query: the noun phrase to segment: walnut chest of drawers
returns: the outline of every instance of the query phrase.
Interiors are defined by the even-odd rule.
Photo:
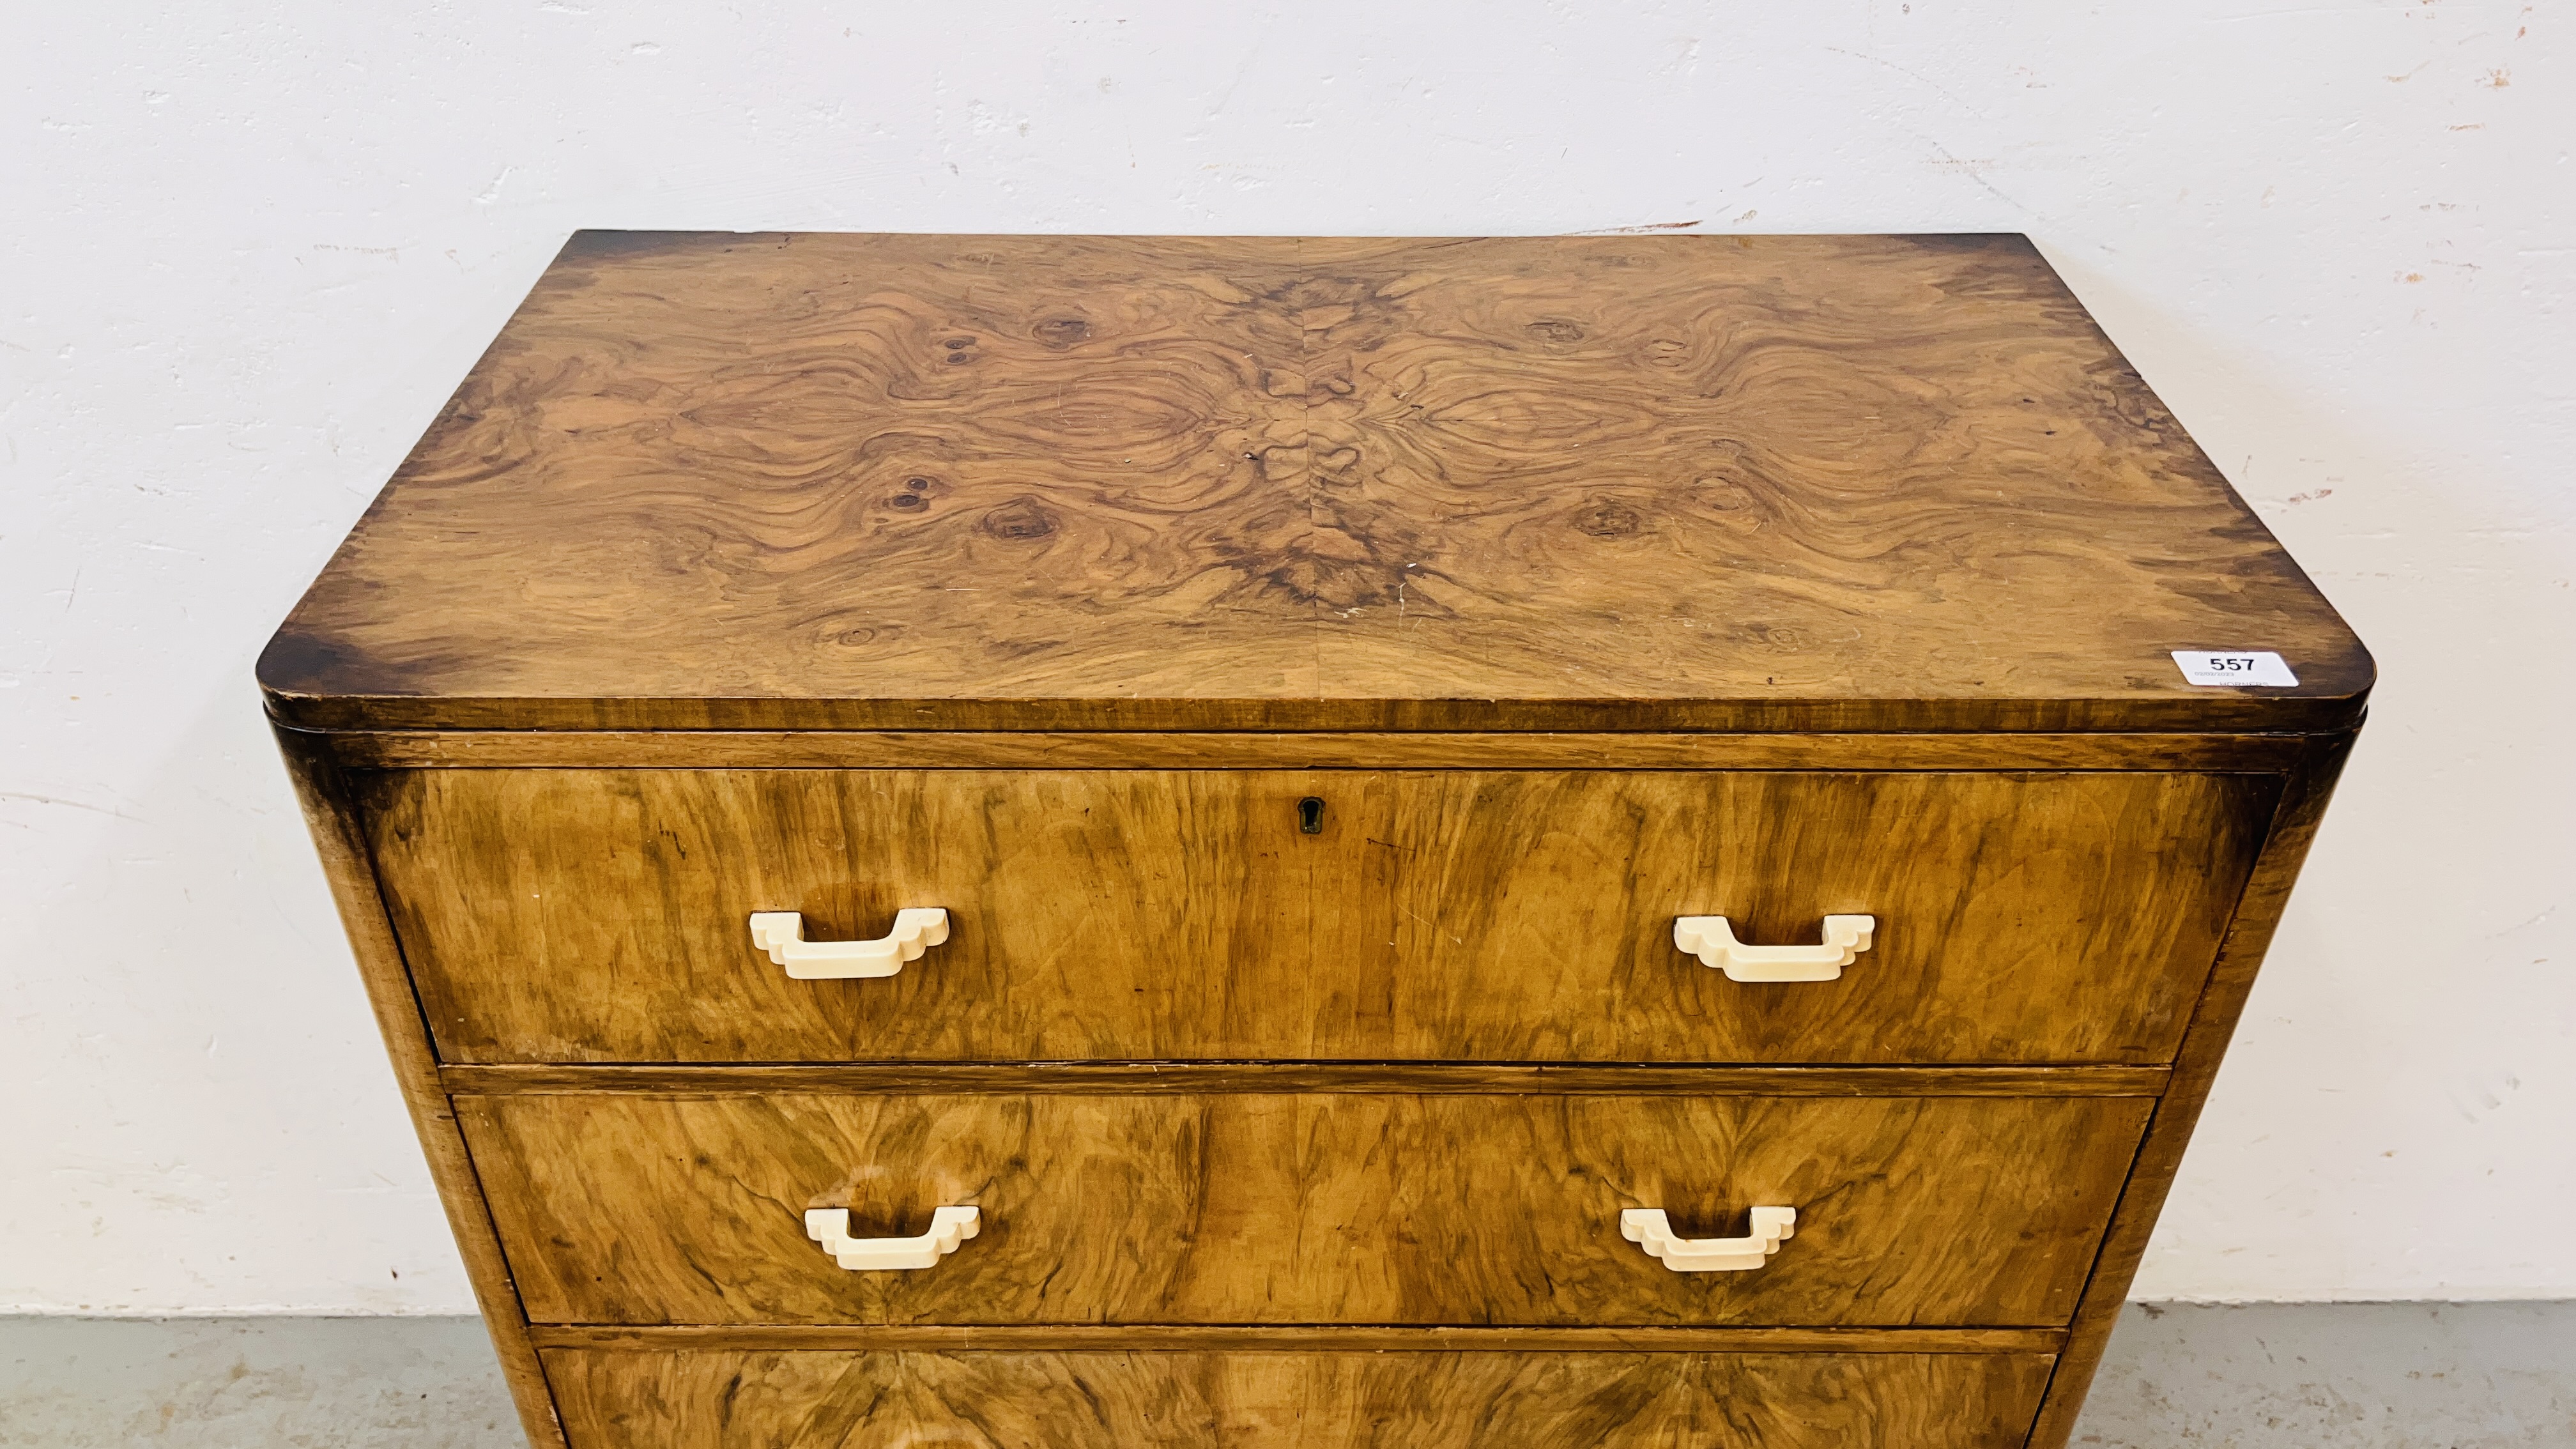
[[[2063,1443],[2352,735],[2372,676],[2368,655],[2027,242],[2017,236],[1323,240],[580,233],[554,261],[267,650],[259,673],[419,1133],[533,1441],[540,1446],[1296,1446],[1945,1449]]]

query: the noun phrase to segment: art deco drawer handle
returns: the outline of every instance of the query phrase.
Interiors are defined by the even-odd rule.
[[[1795,1230],[1795,1208],[1758,1206],[1750,1211],[1750,1235],[1739,1238],[1693,1240],[1676,1237],[1671,1231],[1664,1209],[1627,1209],[1620,1214],[1621,1234],[1675,1272],[1740,1271],[1761,1268]]]
[[[1791,982],[1835,980],[1858,953],[1870,948],[1875,923],[1872,915],[1829,915],[1824,917],[1822,945],[1750,946],[1738,942],[1726,916],[1680,917],[1674,922],[1674,942],[1683,953],[1696,955],[1705,965],[1722,970],[1728,979],[1740,982]]]
[[[928,947],[943,943],[950,933],[945,909],[899,909],[890,933],[880,939],[854,941],[808,942],[802,938],[801,912],[759,912],[749,916],[753,946],[764,951],[794,979],[883,978],[897,974],[905,963],[918,959]]]
[[[845,1208],[808,1210],[804,1216],[806,1232],[845,1270],[914,1270],[934,1267],[941,1257],[956,1251],[962,1241],[979,1233],[979,1209],[972,1206],[941,1206],[935,1210],[929,1231],[916,1237],[856,1239],[848,1235],[849,1211]]]

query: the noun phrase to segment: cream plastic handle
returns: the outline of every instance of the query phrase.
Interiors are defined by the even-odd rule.
[[[754,947],[764,950],[795,979],[887,978],[949,937],[949,926],[945,909],[899,909],[889,935],[869,941],[807,942],[802,937],[801,912],[761,912],[750,915],[749,927]]]
[[[1641,1245],[1646,1252],[1674,1272],[1741,1271],[1761,1268],[1795,1230],[1795,1208],[1758,1206],[1751,1209],[1749,1236],[1725,1239],[1684,1239],[1673,1235],[1663,1209],[1627,1209],[1620,1214],[1622,1236]]]
[[[845,1271],[914,1270],[934,1267],[940,1258],[955,1251],[963,1240],[977,1236],[980,1228],[979,1209],[972,1206],[941,1206],[935,1210],[929,1231],[916,1237],[856,1239],[848,1235],[849,1211],[845,1208],[808,1210],[804,1215],[806,1231]]]
[[[1824,917],[1822,945],[1748,946],[1736,941],[1729,919],[1721,915],[1676,918],[1673,935],[1676,947],[1737,982],[1798,982],[1835,980],[1858,953],[1870,948],[1876,922],[1872,915],[1829,915]]]

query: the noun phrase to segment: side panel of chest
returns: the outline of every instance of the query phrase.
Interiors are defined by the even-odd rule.
[[[2261,838],[2278,782],[2261,775],[2115,773],[432,770],[379,776],[368,821],[379,868],[442,1057],[465,1062],[1205,1059],[2153,1063],[2170,1059]],[[946,909],[951,935],[890,979],[794,981],[750,944],[751,912],[801,911],[811,939],[882,934],[901,908]],[[1731,980],[1674,947],[1675,917],[1724,914],[1747,943],[1815,942],[1825,915],[1872,914],[1877,935],[1837,981],[1769,984]]]

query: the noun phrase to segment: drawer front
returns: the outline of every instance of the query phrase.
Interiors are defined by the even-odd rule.
[[[2055,1327],[2068,1321],[2151,1106],[2142,1098],[1241,1095],[672,1096],[606,1093],[458,1096],[456,1107],[530,1321],[571,1324],[1423,1324]],[[1763,1206],[1796,1209],[1794,1233],[1752,1271],[1675,1272],[1622,1235],[1622,1210],[1661,1208],[1680,1237],[1737,1237]],[[847,1271],[807,1236],[806,1211],[846,1207],[853,1238],[918,1236],[941,1206],[977,1208],[979,1233],[918,1271]]]
[[[2054,1359],[2046,1354],[1343,1352],[891,1352],[551,1349],[543,1359],[572,1449],[775,1449],[782,1445],[885,1449],[932,1444],[970,1449],[1485,1449],[1498,1443],[1614,1449],[1707,1445],[1735,1449],[2018,1449],[2027,1434]]]
[[[367,810],[380,876],[442,1056],[462,1062],[1212,1059],[1937,1063],[2154,1063],[2170,1060],[2257,848],[2277,783],[2268,776],[2140,773],[596,771],[436,770],[381,776]],[[750,940],[752,912],[801,911],[808,939],[877,937],[905,907],[946,909],[950,935],[890,978],[793,980]],[[1872,914],[1876,936],[1836,981],[1736,982],[1674,946],[1675,917],[1723,914],[1748,944],[1816,942],[1825,915]],[[1325,802],[1309,834],[1299,808],[1307,797]]]

